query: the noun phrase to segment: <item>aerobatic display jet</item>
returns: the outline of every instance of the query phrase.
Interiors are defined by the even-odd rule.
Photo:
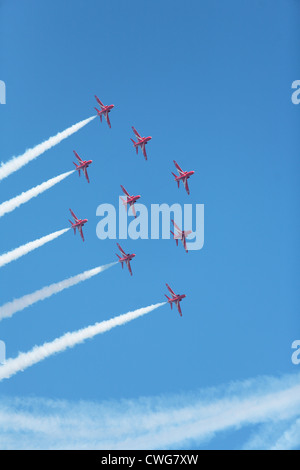
[[[81,236],[83,241],[85,241],[84,239],[83,230],[82,230],[84,225],[88,222],[88,219],[78,219],[74,213],[71,209],[69,209],[72,216],[74,218],[74,222],[73,223],[70,219],[69,222],[70,222],[75,234],[76,234],[76,228],[77,228]]]
[[[173,221],[175,220],[171,220],[177,232],[176,235],[171,231],[170,233],[174,236],[172,237],[176,240],[176,244],[178,247],[178,240],[181,240],[185,249],[186,253],[188,253],[187,245],[186,243],[186,239],[192,232],[192,230],[187,231],[181,230],[179,228],[175,222]]]
[[[126,210],[127,210],[127,205],[129,205],[132,209],[133,216],[136,217],[136,213],[134,205],[140,198],[141,197],[140,195],[134,196],[130,196],[129,194],[123,186],[121,184],[121,188],[125,195],[126,195],[127,199],[125,201],[121,196],[121,199]]]
[[[119,259],[119,261],[121,264],[123,270],[124,263],[126,264],[131,275],[132,277],[132,272],[130,263],[132,260],[136,255],[134,254],[126,254],[125,252],[119,244],[117,242],[117,245],[121,253],[121,257],[117,254],[116,254]]]
[[[166,298],[168,299],[168,303],[170,304],[172,310],[173,304],[174,302],[176,306],[181,317],[182,315],[182,310],[181,312],[180,302],[187,296],[185,295],[176,295],[169,285],[167,283],[166,285],[167,287],[172,297],[173,298],[168,297],[165,293]]]
[[[95,94],[95,97],[97,101],[100,106],[101,110],[96,109],[98,108],[94,108],[97,112],[97,113],[100,118],[101,124],[102,122],[102,116],[104,116],[108,124],[109,128],[111,128],[111,122],[110,124],[109,114],[110,112],[114,107],[113,103],[112,105],[105,106]]]
[[[73,162],[76,167],[76,169],[79,173],[79,177],[81,175],[81,171],[82,171],[86,178],[89,184],[90,182],[89,177],[87,171],[88,167],[92,164],[92,160],[87,161],[83,161],[76,151],[73,151],[75,156],[78,161],[79,164],[77,164],[74,162]]]
[[[180,184],[180,181],[182,181],[188,195],[190,194],[190,192],[188,184],[188,179],[196,172],[192,171],[183,171],[175,160],[173,160],[174,163],[177,170],[179,174],[178,176],[172,172],[173,177],[174,176],[179,188]]]
[[[138,140],[136,143],[132,138],[131,140],[136,150],[137,155],[138,153],[138,148],[141,147],[141,148],[146,161],[147,160],[147,156],[145,147],[147,144],[152,138],[151,136],[145,137],[141,137],[140,135],[134,127],[132,126],[133,131],[136,136]]]

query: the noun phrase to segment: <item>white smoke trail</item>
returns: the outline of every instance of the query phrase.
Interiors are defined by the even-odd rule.
[[[53,233],[36,240],[28,243],[13,250],[4,254],[0,255],[0,268],[11,262],[16,260],[21,257],[42,246],[47,243],[57,238],[65,233],[71,229],[67,228]]]
[[[34,304],[38,302],[46,299],[64,290],[76,285],[81,282],[85,281],[95,276],[109,268],[119,263],[115,262],[110,264],[109,264],[98,267],[69,278],[60,282],[47,286],[31,294],[26,295],[20,298],[7,303],[0,307],[0,321],[5,318],[12,317],[16,313],[21,311]]]
[[[63,180],[75,172],[75,170],[67,172],[51,179],[25,192],[24,192],[17,196],[1,204],[0,205],[0,217],[8,213],[13,211],[21,205],[25,203],[49,189]]]
[[[67,333],[51,342],[45,343],[41,346],[34,347],[30,352],[24,353],[20,353],[17,358],[7,360],[5,364],[0,367],[0,381],[9,378],[17,373],[26,369],[37,363],[38,363],[55,354],[63,351],[74,346],[105,332],[107,332],[115,327],[120,326],[149,313],[167,303],[163,302],[133,311],[85,328],[71,333]]]
[[[0,181],[4,179],[30,162],[38,157],[51,148],[55,146],[65,139],[72,135],[85,126],[90,122],[96,118],[96,116],[93,116],[78,123],[59,133],[55,136],[51,137],[47,140],[40,144],[30,149],[26,150],[24,154],[13,158],[0,166]]]

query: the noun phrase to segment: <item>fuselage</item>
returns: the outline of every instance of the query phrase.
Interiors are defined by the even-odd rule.
[[[88,219],[82,219],[75,223],[72,223],[72,227],[75,228],[79,228],[80,226],[83,227],[88,221]]]
[[[175,302],[175,303],[180,302],[185,298],[186,298],[186,295],[178,295],[169,300],[170,303]]]
[[[105,106],[100,110],[98,111],[98,115],[99,115],[103,114],[108,113],[114,108],[114,105],[112,104],[113,105]]]
[[[87,161],[84,161],[82,164],[78,165],[77,166],[77,170],[87,168],[94,162],[91,160]]]
[[[150,136],[147,137],[144,137],[138,140],[138,142],[134,143],[134,145],[135,147],[145,145],[153,138]]]
[[[129,254],[125,256],[118,261],[123,262],[128,262],[132,261],[132,259],[137,255],[133,254]]]
[[[182,174],[176,177],[177,182],[178,181],[184,179],[188,179],[193,175],[194,175],[195,172],[194,171],[190,171],[188,172],[184,172],[184,174]]]
[[[130,205],[135,204],[133,203],[137,202],[137,199],[138,201],[141,197],[140,195],[136,195],[138,196],[127,197],[127,203]]]

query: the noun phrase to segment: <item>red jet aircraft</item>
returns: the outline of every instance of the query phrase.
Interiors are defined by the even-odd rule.
[[[132,138],[131,141],[133,142],[135,149],[136,147],[136,152],[138,155],[138,151],[139,145],[141,148],[146,161],[147,160],[147,156],[145,147],[147,144],[152,138],[151,136],[145,137],[141,137],[140,135],[134,127],[132,126],[133,131],[136,136],[138,140],[138,142],[135,142]]]
[[[87,161],[83,161],[77,153],[76,151],[73,151],[79,163],[79,165],[78,165],[74,162],[73,162],[76,167],[76,169],[79,173],[79,177],[81,174],[81,170],[82,170],[88,182],[89,183],[90,183],[89,176],[88,178],[87,168],[92,164],[92,160]]]
[[[179,188],[180,184],[180,181],[182,181],[189,196],[190,192],[188,184],[188,179],[196,172],[192,171],[183,171],[175,160],[173,160],[174,163],[176,168],[177,168],[179,175],[180,176],[178,176],[172,172],[173,177],[174,176]]]
[[[176,235],[171,231],[170,233],[174,236],[172,237],[176,240],[176,244],[178,247],[178,240],[181,240],[187,253],[188,253],[186,242],[186,238],[193,232],[191,230],[187,231],[183,231],[179,229],[179,228],[174,221],[175,220],[171,220],[173,224],[175,229],[177,230],[177,234]]]
[[[180,303],[185,297],[186,299],[186,295],[176,295],[169,285],[167,283],[166,285],[168,289],[171,294],[172,298],[170,298],[166,295],[165,295],[168,300],[169,305],[170,304],[172,310],[173,304],[174,302],[176,306],[180,315],[181,316],[182,316],[182,312],[181,310]]]
[[[130,196],[129,194],[123,186],[121,185],[122,190],[127,197],[126,202],[122,197],[121,199],[126,210],[127,210],[127,205],[128,205],[132,208],[132,212],[135,218],[136,218],[136,213],[134,205],[140,198],[141,197],[140,195],[134,196]]]
[[[119,261],[121,264],[123,270],[123,265],[125,262],[131,275],[132,277],[132,272],[130,263],[132,260],[136,255],[134,254],[126,254],[119,244],[117,242],[117,245],[122,255],[123,256],[118,256],[120,255],[116,254],[119,259]]]
[[[74,219],[74,221],[73,223],[70,219],[69,221],[71,224],[74,231],[75,236],[76,234],[76,228],[77,228],[81,236],[83,241],[85,241],[84,238],[82,227],[88,222],[88,219],[78,219],[71,209],[69,209],[71,214]]]
[[[96,107],[95,110],[96,110],[101,122],[102,122],[102,116],[104,116],[108,124],[109,128],[111,128],[111,122],[110,124],[109,114],[110,112],[114,107],[113,103],[112,105],[105,106],[95,94],[95,97],[97,101],[101,108],[101,110],[98,110]]]

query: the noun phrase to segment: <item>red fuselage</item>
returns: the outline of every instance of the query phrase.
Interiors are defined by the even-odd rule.
[[[79,165],[77,165],[77,170],[83,170],[85,167],[86,169],[94,162],[91,160],[87,161],[85,161]]]
[[[112,105],[105,106],[100,110],[97,111],[97,113],[99,116],[105,114],[105,113],[109,113],[114,107],[113,103]]]
[[[184,172],[184,173],[178,176],[175,177],[176,181],[179,181],[185,179],[189,179],[193,174],[194,176],[195,171],[187,171],[189,172]]]
[[[126,262],[131,262],[132,260],[136,255],[134,254],[129,254],[125,256],[120,258],[119,261],[119,262],[123,262],[128,263]]]
[[[176,296],[169,300],[167,301],[170,303],[174,303],[181,302],[185,297],[186,299],[186,295],[176,295]]]
[[[136,195],[138,196],[134,196],[128,197],[127,195],[127,205],[128,203],[131,207],[131,205],[136,203],[141,197],[140,195]]]
[[[145,145],[153,138],[150,136],[147,137],[144,137],[138,140],[139,141],[134,144],[135,147],[140,146]]]
[[[72,223],[71,221],[72,227],[72,228],[76,228],[83,227],[88,221],[88,219],[80,219],[82,220],[78,220],[78,222]]]

